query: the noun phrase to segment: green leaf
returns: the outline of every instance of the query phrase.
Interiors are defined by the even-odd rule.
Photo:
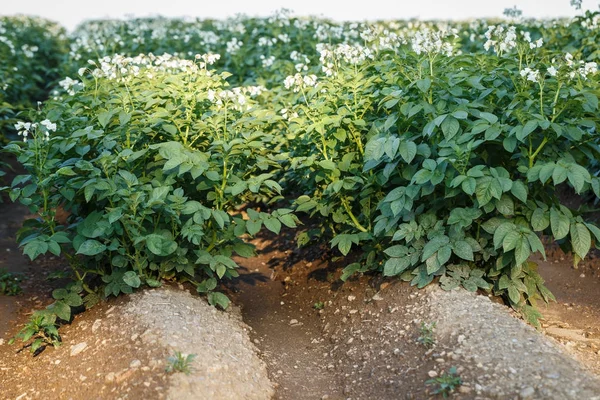
[[[262,225],[262,221],[259,221],[250,220],[246,221],[246,227],[249,234],[253,236],[257,234],[261,229]]]
[[[494,243],[494,248],[497,249],[501,247],[506,236],[511,232],[515,232],[515,224],[508,222],[506,222],[501,224],[496,228],[493,239]]]
[[[333,170],[336,168],[336,164],[333,161],[329,160],[323,160],[318,163],[320,167],[326,170]]]
[[[361,267],[360,263],[352,263],[347,266],[342,270],[342,274],[340,278],[341,280],[345,282],[349,278],[355,273],[359,271]]]
[[[32,261],[40,255],[44,254],[48,251],[49,247],[47,242],[35,239],[25,245],[23,249],[23,253],[29,257],[31,261]]]
[[[284,215],[278,216],[279,221],[284,225],[290,228],[297,228],[296,220],[293,214],[288,214]]]
[[[529,257],[531,252],[529,242],[522,237],[521,235],[520,238],[515,248],[515,260],[518,266],[524,263]]]
[[[435,253],[443,246],[449,243],[449,238],[444,235],[440,235],[442,236],[437,236],[433,238],[424,246],[423,251],[421,258],[421,261],[424,261],[430,257]]]
[[[176,242],[170,239],[168,239],[158,234],[151,234],[146,236],[146,245],[150,252],[156,255],[161,256],[167,256],[175,252],[178,246]]]
[[[575,223],[570,225],[570,233],[572,246],[575,253],[583,260],[591,248],[591,238],[590,233],[587,227],[582,223]]]
[[[410,259],[407,257],[400,258],[392,257],[385,262],[383,274],[385,276],[395,276],[400,274],[407,269],[410,265]]]
[[[408,253],[409,251],[407,247],[402,245],[395,245],[390,247],[385,250],[384,251],[385,254],[391,257],[405,257]]]
[[[502,192],[502,187],[498,181],[499,180],[489,177],[483,177],[478,180],[476,190],[476,196],[480,207],[484,206],[491,201],[492,198],[500,199]]]
[[[253,257],[255,254],[254,246],[250,244],[242,243],[238,242],[234,244],[233,249],[236,253],[242,257],[246,258]]]
[[[73,171],[74,170],[70,167],[61,167],[57,172],[57,174],[65,176],[73,176],[77,175],[77,173]]]
[[[554,185],[557,185],[563,182],[567,179],[567,173],[568,173],[567,169],[562,166],[559,164],[557,164],[553,171],[552,176],[553,181]]]
[[[63,300],[64,302],[71,307],[78,307],[82,305],[83,304],[83,300],[79,294],[78,293],[74,293],[70,292]]]
[[[454,253],[455,254],[459,257],[465,260],[472,261],[474,261],[474,258],[473,251],[470,245],[465,241],[458,241],[452,244],[452,249]]]
[[[522,141],[538,127],[538,121],[536,120],[530,120],[532,121],[528,121],[520,132],[517,132],[516,136],[519,141]]]
[[[528,188],[526,184],[519,180],[514,180],[511,189],[511,193],[518,199],[523,203],[527,203],[528,192]]]
[[[102,127],[103,128],[105,128],[114,114],[114,111],[106,111],[98,113],[98,121]]]
[[[459,131],[460,129],[460,125],[457,119],[451,116],[446,117],[441,125],[441,128],[445,138],[448,140],[452,139]]]
[[[198,284],[197,289],[198,293],[206,293],[211,291],[215,289],[217,285],[217,280],[214,278],[209,278]]]
[[[480,118],[484,119],[491,124],[495,124],[498,120],[498,118],[496,115],[486,112],[481,112],[479,116]]]
[[[215,271],[219,279],[221,279],[225,274],[227,270],[227,268],[226,266],[222,264],[218,264],[216,267],[216,271]]]
[[[48,309],[54,313],[59,318],[66,321],[69,321],[71,317],[71,310],[70,306],[63,301],[59,300],[49,306],[48,305]]]
[[[414,159],[417,153],[417,147],[415,143],[411,141],[402,141],[399,146],[399,152],[403,160],[408,164]]]
[[[502,242],[502,246],[504,251],[507,252],[514,249],[518,246],[519,246],[522,241],[522,235],[518,232],[514,230],[507,233]]]
[[[53,290],[52,295],[53,298],[57,300],[62,300],[66,298],[69,294],[69,291],[63,288],[60,288]]]
[[[550,225],[550,221],[547,210],[546,212],[541,208],[537,208],[533,213],[531,219],[532,228],[536,231],[542,231],[546,229]]]
[[[555,240],[560,240],[567,236],[570,227],[569,218],[561,212],[552,207],[550,210],[550,219],[551,229]]]
[[[461,187],[463,191],[467,194],[471,196],[475,193],[476,187],[476,182],[475,178],[471,177],[469,177],[463,181]]]
[[[337,246],[339,250],[344,256],[348,254],[351,248],[352,243],[359,244],[358,235],[352,234],[338,234],[330,241],[332,248]]]
[[[420,91],[424,93],[428,91],[431,85],[431,80],[428,78],[423,78],[425,79],[418,80],[416,83]]]
[[[263,222],[266,228],[272,232],[278,235],[281,229],[281,223],[278,219],[273,217],[271,217],[264,219]]]
[[[462,110],[459,110],[455,111],[451,114],[454,118],[459,119],[466,119],[468,118],[468,114],[466,111]]]
[[[141,285],[141,281],[139,276],[138,276],[136,272],[132,271],[127,271],[123,276],[122,281],[130,287],[137,288]]]
[[[207,298],[210,305],[214,306],[218,306],[225,310],[227,309],[230,303],[230,301],[228,297],[224,294],[219,292],[212,292],[208,294]]]
[[[511,197],[505,194],[503,194],[500,199],[496,203],[496,208],[502,215],[506,216],[510,216],[514,215],[514,203]]]
[[[178,132],[177,127],[171,124],[162,124],[162,128],[168,133],[172,135],[176,135]]]
[[[89,239],[81,244],[76,254],[80,254],[89,256],[93,256],[101,253],[106,251],[107,247],[103,244],[96,240],[92,239]]]

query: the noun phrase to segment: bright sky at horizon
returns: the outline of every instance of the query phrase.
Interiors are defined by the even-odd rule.
[[[501,17],[505,8],[510,8],[515,5],[523,12],[523,17],[544,18],[574,16],[581,12],[574,9],[568,0],[499,0],[491,2],[483,0],[455,0],[451,1],[433,0],[408,1],[404,0],[374,0],[346,2],[342,7],[339,2],[316,0],[293,1],[289,0],[272,0],[250,1],[237,0],[202,2],[183,0],[106,0],[95,2],[84,2],[72,0],[35,0],[13,1],[3,0],[0,15],[12,15],[19,14],[36,15],[59,22],[68,29],[72,29],[78,24],[87,19],[112,18],[122,18],[128,16],[144,17],[160,15],[170,17],[226,18],[239,13],[251,16],[269,16],[277,9],[286,8],[291,9],[295,15],[304,16],[310,15],[323,16],[337,21],[348,20],[358,21],[382,19],[465,19],[487,17]],[[583,0],[583,10],[599,10],[600,0]]]

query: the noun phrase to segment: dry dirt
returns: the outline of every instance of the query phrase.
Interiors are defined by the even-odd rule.
[[[238,261],[242,268],[242,278],[227,285],[228,294],[241,310],[242,322],[237,311],[221,312],[207,306],[204,299],[190,296],[186,291],[151,290],[128,298],[112,299],[76,316],[71,324],[60,328],[64,344],[32,357],[27,348],[6,344],[6,339],[15,334],[31,312],[49,303],[51,290],[65,281],[45,279],[52,272],[65,269],[64,261],[56,257],[31,264],[14,245],[14,233],[26,210],[7,203],[0,205],[0,266],[23,274],[23,294],[0,299],[0,399],[56,398],[61,399],[273,398],[278,399],[431,399],[434,386],[425,383],[456,366],[463,383],[451,397],[465,399],[598,399],[600,395],[600,290],[600,262],[595,258],[583,262],[576,271],[571,267],[569,257],[552,248],[540,269],[558,301],[544,308],[543,335],[514,317],[509,309],[486,297],[460,292],[446,293],[436,289],[418,290],[400,282],[367,276],[358,277],[342,285],[338,278],[340,265],[324,247],[296,248],[292,231],[253,239],[260,256]],[[192,375],[166,374],[167,357],[176,350],[197,354]],[[436,323],[433,348],[419,343],[421,322]],[[222,385],[207,384],[216,376]]]

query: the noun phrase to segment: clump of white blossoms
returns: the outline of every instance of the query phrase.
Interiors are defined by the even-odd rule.
[[[50,132],[55,132],[57,128],[56,123],[52,123],[49,119],[45,119],[39,123],[34,123],[28,122],[18,121],[14,126],[17,131],[18,135],[23,137],[23,141],[27,142],[29,134],[33,134],[34,138],[39,128],[43,134],[44,140],[48,141],[50,136]]]
[[[360,37],[366,42],[367,42],[372,49],[377,51],[388,50],[394,50],[404,43],[403,39],[398,34],[387,29],[384,26],[379,25],[371,27],[365,29],[360,33]]]
[[[82,82],[75,80],[71,79],[70,77],[66,77],[66,78],[60,81],[59,82],[59,86],[63,88],[68,94],[72,96],[75,94],[76,90],[82,87]]]
[[[566,76],[567,78],[572,80],[580,78],[587,81],[589,75],[595,75],[598,71],[598,64],[595,62],[586,62],[582,60],[575,61],[573,55],[567,52],[564,57],[564,64],[552,58],[552,65],[547,70],[548,75],[555,77]]]
[[[531,37],[530,32],[525,31],[521,31],[521,34],[526,43],[527,42],[530,49],[541,48],[543,45],[543,38],[540,38],[535,41],[532,41]]]
[[[330,76],[334,75],[334,67],[339,63],[344,62],[353,65],[357,65],[362,63],[368,59],[373,59],[374,55],[370,48],[358,44],[352,45],[345,43],[334,46],[323,43],[319,43],[315,46],[318,53],[319,51],[321,67],[326,76]]]
[[[297,72],[307,71],[308,69],[308,64],[310,63],[310,59],[305,55],[299,52],[294,50],[290,55],[290,59],[296,63],[295,68]]]
[[[527,81],[535,82],[539,82],[540,76],[539,70],[532,69],[528,67],[524,68],[520,72],[521,77],[526,77]]]
[[[205,69],[207,65],[212,65],[218,61],[221,57],[220,54],[206,53],[208,54],[196,54],[195,57],[196,60],[202,60],[204,61],[199,63],[200,68]]]
[[[501,25],[496,26],[491,24],[484,35],[487,40],[484,45],[484,49],[487,51],[491,48],[493,48],[495,53],[500,55],[511,50],[517,46],[517,38],[516,29],[513,25],[506,28]]]
[[[263,68],[268,68],[272,66],[275,61],[276,60],[274,56],[271,56],[267,57],[263,55],[260,56]]]
[[[454,50],[453,45],[447,39],[451,36],[457,37],[458,33],[457,29],[445,30],[435,30],[425,27],[414,32],[414,34],[411,40],[411,46],[414,52],[419,55],[424,54],[434,55],[437,54],[442,54],[447,56],[451,56]]]
[[[96,78],[106,78],[110,80],[123,81],[127,81],[142,74],[151,79],[158,73],[166,73],[175,74],[182,73],[211,75],[210,71],[206,70],[206,66],[217,61],[221,56],[218,54],[207,54],[196,56],[197,60],[204,60],[198,63],[191,60],[183,59],[179,58],[167,53],[159,56],[150,53],[147,55],[141,54],[135,57],[126,57],[118,54],[111,57],[107,56],[102,58],[97,61],[89,60],[88,64],[96,68],[84,69],[80,69],[81,72],[91,71],[92,76]]]
[[[284,85],[286,89],[292,88],[293,92],[297,93],[307,87],[315,87],[317,84],[317,75],[308,75],[304,76],[299,73],[294,74],[296,75],[291,76],[287,76],[284,81]]]
[[[249,110],[252,106],[248,102],[248,98],[253,98],[261,94],[266,91],[266,88],[262,86],[247,86],[243,87],[238,87],[228,90],[217,91],[210,89],[207,92],[207,99],[220,108],[226,106],[232,106],[234,110],[241,111]]]
[[[238,52],[241,48],[243,46],[243,42],[234,37],[229,41],[226,44],[226,48],[228,53],[230,54],[234,54]]]
[[[30,46],[26,44],[22,45],[21,49],[26,58],[32,58],[34,57],[36,52],[39,50],[38,46]]]

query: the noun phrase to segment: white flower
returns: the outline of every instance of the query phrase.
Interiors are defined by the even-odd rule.
[[[552,66],[548,68],[547,71],[550,76],[555,77],[557,75],[558,71],[554,66]]]
[[[88,69],[84,67],[81,68],[79,68],[78,73],[79,76],[83,76],[85,72]]]
[[[540,81],[539,80],[540,75],[538,70],[533,70],[527,67],[520,71],[520,75],[523,77],[527,76],[527,81],[536,82]]]
[[[46,119],[40,122],[40,124],[44,126],[45,126],[46,130],[55,132],[57,127],[56,123],[52,123],[50,120]]]

